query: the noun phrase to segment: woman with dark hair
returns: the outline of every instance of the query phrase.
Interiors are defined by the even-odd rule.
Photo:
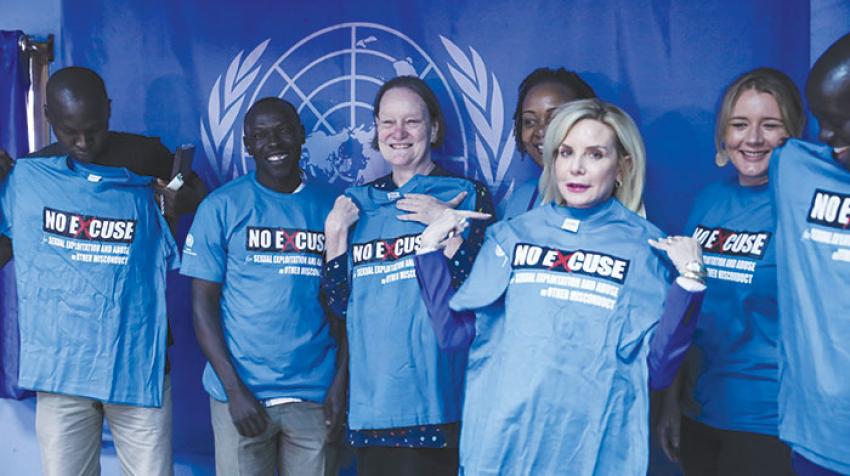
[[[529,156],[539,168],[543,168],[542,151],[543,138],[552,113],[558,106],[577,99],[586,99],[596,97],[595,91],[576,73],[562,68],[554,69],[543,67],[536,69],[523,80],[519,88],[517,102],[513,117],[514,125],[514,137],[518,151]],[[499,218],[510,218],[526,211],[539,204],[541,198],[538,192],[538,178],[536,174],[532,179],[516,184],[510,195],[499,204],[498,214]]]
[[[422,230],[450,207],[492,213],[492,205],[485,187],[464,178],[452,177],[432,160],[432,149],[441,146],[446,126],[436,98],[424,80],[411,76],[394,78],[380,87],[373,106],[376,130],[374,145],[393,169],[390,174],[366,185],[350,188],[337,200],[325,223],[327,268],[324,286],[331,312],[345,319],[349,348],[349,443],[356,448],[359,475],[456,475],[458,470],[457,448],[466,351],[447,352],[440,349],[416,281],[413,260]],[[482,242],[485,223],[480,223],[468,233],[455,237],[445,252],[451,260],[451,280],[456,287],[463,281]]]
[[[629,116],[617,107],[594,99],[574,101],[557,109],[545,134],[541,186],[543,204],[521,215],[491,226],[469,278],[456,293],[446,286],[448,263],[439,250],[450,244],[447,238],[465,229],[467,219],[481,216],[473,212],[450,210],[424,230],[416,260],[417,277],[440,343],[447,349],[466,348],[475,339],[468,369],[460,456],[463,475],[534,474],[646,474],[649,457],[649,390],[669,385],[690,342],[703,292],[701,252],[694,239],[682,237],[660,238],[662,232],[642,217],[645,151],[638,129]],[[478,333],[482,322],[500,321],[498,335]]]
[[[709,292],[706,297],[692,347],[677,383],[665,395],[659,429],[662,448],[672,460],[680,460],[686,475],[772,474],[792,474],[790,449],[778,439],[778,320],[774,206],[767,180],[772,151],[790,137],[799,137],[805,123],[800,94],[792,80],[779,70],[760,68],[741,75],[725,90],[718,116],[715,134],[716,164],[721,167],[731,162],[735,175],[711,185],[698,196],[685,229],[698,240],[706,257]]]

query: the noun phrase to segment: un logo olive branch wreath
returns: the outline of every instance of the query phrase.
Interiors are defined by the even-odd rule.
[[[489,74],[484,61],[474,48],[469,47],[469,57],[455,44],[444,36],[440,36],[441,41],[455,64],[448,64],[450,74],[460,90],[467,113],[475,128],[475,149],[480,168],[488,185],[494,187],[502,183],[515,151],[515,144],[512,139],[513,127],[507,136],[507,140],[503,140],[504,122],[504,102],[499,82],[493,73]]]
[[[246,94],[260,72],[260,68],[257,63],[269,44],[271,39],[266,39],[256,47],[243,59],[244,50],[240,51],[231,62],[222,81],[222,75],[218,76],[211,90],[207,107],[207,126],[202,118],[200,127],[203,146],[208,160],[222,183],[236,177],[239,171],[233,164],[234,141],[240,140],[235,137],[234,126],[243,108]]]
[[[499,82],[494,73],[490,72],[479,53],[470,46],[468,54],[446,37],[440,36],[441,41],[452,61],[448,66],[449,72],[459,91],[469,119],[474,127],[475,152],[481,174],[488,186],[497,187],[502,186],[515,151],[512,126],[508,135],[504,135],[505,125],[504,100]],[[199,120],[203,147],[210,165],[221,184],[238,176],[241,172],[234,162],[234,149],[239,147],[235,124],[241,113],[246,107],[245,98],[260,73],[259,59],[267,49],[271,39],[265,39],[246,55],[242,49],[230,63],[224,75],[219,75],[210,91],[206,117]],[[514,182],[511,178],[508,189],[513,190]]]

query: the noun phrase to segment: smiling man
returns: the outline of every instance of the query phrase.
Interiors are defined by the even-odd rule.
[[[244,145],[256,163],[256,170],[217,189],[201,204],[186,242],[182,274],[193,277],[193,303],[196,334],[208,361],[202,381],[209,394],[215,439],[217,474],[262,475],[275,473],[322,476],[332,464],[327,441],[339,415],[324,408],[342,395],[328,388],[344,389],[343,380],[334,378],[337,349],[321,304],[319,290],[325,245],[323,226],[335,195],[305,180],[298,164],[306,134],[293,105],[277,98],[264,98],[255,103],[246,114],[244,124]]]
[[[781,339],[779,410],[780,417],[779,434],[794,450],[792,460],[798,475],[850,474],[850,380],[846,371],[850,366],[850,271],[850,34],[837,41],[817,60],[808,78],[806,90],[811,109],[820,126],[820,138],[826,146],[791,140],[776,151],[770,169],[770,185],[774,193],[777,218],[777,273],[778,277]]]

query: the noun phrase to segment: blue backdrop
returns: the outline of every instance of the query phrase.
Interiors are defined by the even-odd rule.
[[[113,127],[160,136],[169,147],[194,141],[207,159],[202,165],[204,177],[214,186],[251,166],[241,147],[241,118],[253,99],[267,95],[280,95],[298,105],[310,134],[305,152],[308,169],[340,186],[383,173],[382,165],[363,144],[372,131],[370,104],[380,82],[397,74],[417,73],[437,90],[449,121],[449,139],[442,155],[451,165],[487,182],[498,199],[513,180],[530,174],[529,161],[513,153],[510,121],[520,80],[538,65],[563,66],[579,71],[603,97],[632,113],[644,134],[649,154],[648,210],[660,227],[675,231],[682,223],[696,188],[715,176],[711,141],[715,104],[722,88],[739,73],[757,66],[777,66],[802,85],[809,63],[809,1],[750,1],[685,2],[616,0],[603,2],[539,1],[532,7],[509,1],[454,1],[356,2],[244,2],[237,6],[224,2],[192,1],[89,0],[64,3],[60,65],[89,65],[103,74],[113,99]]]
[[[565,67],[578,71],[603,98],[621,106],[635,117],[648,146],[647,208],[650,219],[671,233],[681,227],[696,191],[725,172],[713,166],[713,123],[718,96],[725,85],[741,72],[759,66],[779,67],[802,86],[810,63],[810,2],[769,0],[697,2],[613,0],[594,2],[474,0],[463,2],[439,0],[312,2],[243,1],[238,3],[195,0],[64,0],[61,5],[61,31],[56,66],[79,65],[95,68],[104,78],[113,102],[111,128],[158,136],[171,148],[186,142],[198,145],[196,168],[212,188],[253,167],[241,146],[241,119],[253,99],[270,95],[282,96],[298,106],[309,133],[302,163],[310,174],[339,188],[384,174],[384,164],[367,145],[372,136],[371,101],[380,83],[398,74],[419,74],[437,91],[449,124],[446,146],[437,154],[446,166],[484,181],[498,199],[511,191],[511,184],[535,173],[530,160],[515,153],[511,127],[517,87],[523,77],[538,66]],[[176,275],[169,281],[169,302],[176,343],[173,349],[175,442],[177,452],[212,453],[207,401],[200,384],[203,360],[192,336],[188,281]]]

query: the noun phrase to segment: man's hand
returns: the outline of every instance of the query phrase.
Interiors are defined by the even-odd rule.
[[[171,190],[167,188],[167,182],[158,178],[154,184],[154,188],[159,196],[162,197],[163,211],[165,216],[171,220],[175,220],[185,214],[194,212],[207,193],[206,187],[200,179],[197,174],[192,173],[190,176],[185,178],[183,186],[177,191]]]
[[[228,396],[229,401],[228,406],[232,420],[238,431],[243,437],[254,437],[258,436],[264,432],[268,424],[268,417],[264,408],[250,392],[245,386],[240,386],[241,387]]]
[[[193,322],[196,336],[202,351],[212,366],[227,392],[229,413],[240,435],[248,437],[258,436],[265,430],[268,423],[268,417],[265,410],[243,383],[234,367],[224,340],[220,314],[221,284],[196,278],[192,283],[192,298]]]
[[[0,182],[4,179],[12,169],[14,162],[5,150],[0,149]]]

